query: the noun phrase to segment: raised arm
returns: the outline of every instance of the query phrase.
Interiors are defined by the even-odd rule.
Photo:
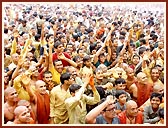
[[[107,96],[106,100],[102,103],[96,107],[91,110],[86,116],[85,121],[87,124],[95,124],[96,122],[96,118],[108,105],[113,103],[114,101],[112,99],[113,97],[109,95],[110,96]]]

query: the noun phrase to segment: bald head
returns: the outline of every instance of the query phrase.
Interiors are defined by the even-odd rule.
[[[138,112],[138,108],[137,110],[138,107],[136,102],[132,100],[128,100],[130,101],[127,101],[126,106],[126,112],[128,117],[136,117]]]
[[[9,95],[7,94],[9,94],[16,91],[14,87],[7,87],[4,92],[4,95],[7,96]]]
[[[14,113],[16,116],[17,117],[22,113],[25,111],[28,111],[28,108],[25,106],[19,106],[15,108]]]
[[[159,93],[163,93],[164,89],[162,85],[156,84],[153,86],[153,92]]]
[[[141,72],[140,71],[137,75],[137,78],[139,79],[146,73]]]
[[[126,109],[128,109],[133,106],[137,106],[137,103],[135,101],[131,100],[130,100],[126,102]]]
[[[19,100],[18,104],[16,105],[19,106],[25,106],[26,103],[29,103],[29,101],[25,100]]]
[[[45,82],[41,80],[38,80],[38,82],[37,80],[35,84],[36,88],[40,86],[39,85],[45,84]]]

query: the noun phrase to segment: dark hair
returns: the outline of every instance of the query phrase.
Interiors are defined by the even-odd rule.
[[[78,54],[80,50],[84,50],[81,48],[80,47],[77,51]]]
[[[134,54],[132,58],[134,58],[136,55],[140,60],[140,56],[136,54]]]
[[[122,84],[120,83],[125,84],[126,83],[125,79],[121,78],[119,78],[115,80],[115,85]]]
[[[40,14],[39,17],[41,20],[43,17],[43,15]]]
[[[123,90],[117,90],[115,96],[118,100],[119,98],[119,96],[123,94],[127,95],[125,94],[127,93]]]
[[[58,59],[54,61],[53,64],[55,67],[55,63],[59,61],[63,62],[59,59]]]
[[[139,55],[141,55],[146,51],[146,47],[140,47],[139,50]]]
[[[159,109],[158,113],[159,117],[164,119],[164,109],[162,108],[160,109]]]
[[[82,87],[80,85],[76,84],[72,84],[69,88],[70,94],[71,92],[75,93],[75,91],[80,89]]]
[[[35,40],[38,41],[40,39],[41,35],[40,34],[36,34],[35,36]]]
[[[151,100],[153,99],[151,98],[158,97],[161,103],[162,99],[162,95],[158,93],[153,92],[150,97],[150,101]]]
[[[47,34],[46,38],[45,38],[48,43],[48,39],[52,36],[55,36],[52,34]]]
[[[6,28],[4,28],[4,33],[7,34],[8,33],[8,29]]]
[[[45,71],[43,74],[43,79],[45,76],[45,74],[53,74],[49,71]]]
[[[140,38],[139,41],[140,42],[142,42],[142,44],[146,44],[146,40],[144,38]]]
[[[62,74],[61,75],[60,80],[63,85],[65,81],[65,80],[69,80],[71,76],[71,74],[67,72],[66,72]]]
[[[88,55],[87,55],[83,57],[83,62],[87,62],[85,61],[90,60],[90,56]]]
[[[100,99],[105,98],[105,92],[104,88],[100,86],[96,86],[96,88],[100,96]]]
[[[79,59],[80,59],[80,56],[75,56],[73,59],[74,63],[75,62]]]
[[[153,35],[152,38],[153,39],[157,38],[156,39],[159,37],[157,35]]]
[[[96,50],[96,46],[98,46],[94,43],[92,44],[90,44],[90,52],[91,54],[93,50]]]
[[[57,49],[59,45],[63,44],[59,41],[58,41],[54,43],[54,48],[56,48]]]

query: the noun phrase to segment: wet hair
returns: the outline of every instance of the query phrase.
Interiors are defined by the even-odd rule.
[[[72,84],[69,88],[70,93],[75,93],[75,91],[80,89],[82,87],[78,84]]]
[[[127,93],[123,90],[117,90],[115,96],[118,100],[119,98],[119,96],[123,94],[127,95],[125,94]]]
[[[115,85],[122,84],[120,83],[125,84],[126,82],[123,78],[119,78],[115,80]]]
[[[65,81],[65,80],[69,80],[71,76],[71,73],[66,72],[66,73],[61,74],[60,80],[63,85]]]
[[[158,93],[153,92],[150,97],[150,101],[151,100],[153,99],[151,98],[158,97],[161,103],[162,99],[162,95]]]

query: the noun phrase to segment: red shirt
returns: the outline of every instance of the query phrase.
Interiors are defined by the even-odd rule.
[[[63,67],[68,66],[70,66],[69,62],[65,61],[66,60],[61,60],[63,65]],[[58,57],[57,53],[53,53],[53,62],[56,60],[58,60]],[[64,56],[69,59],[71,59],[70,55],[68,53],[64,52],[63,51]]]

